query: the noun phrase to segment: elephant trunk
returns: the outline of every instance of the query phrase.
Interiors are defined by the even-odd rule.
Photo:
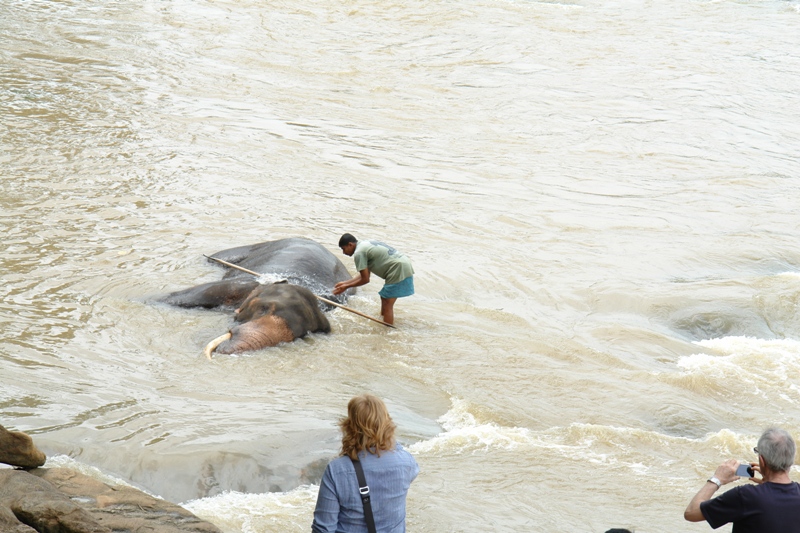
[[[283,342],[290,342],[294,340],[295,336],[284,320],[274,315],[267,315],[255,320],[252,320],[236,326],[229,332],[208,343],[204,352],[210,360],[212,351],[219,353],[229,354],[255,350],[275,346]]]

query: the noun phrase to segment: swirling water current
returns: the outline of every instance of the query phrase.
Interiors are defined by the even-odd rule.
[[[321,469],[338,451],[337,421],[351,396],[369,391],[385,399],[404,442],[423,469],[408,495],[408,531],[602,532],[616,526],[643,532],[705,531],[709,526],[683,522],[682,509],[719,462],[730,457],[748,461],[760,430],[774,423],[800,435],[800,209],[800,4],[795,0],[632,2],[485,0],[446,2],[350,0],[344,2],[6,0],[0,14],[0,425],[30,433],[53,465],[68,464],[104,479],[123,481],[186,506],[227,533],[309,531]],[[268,350],[205,361],[201,347],[232,323],[226,313],[169,308],[151,303],[151,296],[220,278],[221,270],[202,257],[225,248],[290,236],[312,237],[337,254],[336,241],[344,231],[386,241],[406,253],[415,264],[417,295],[397,302],[395,331],[337,309],[329,315],[334,331]],[[348,305],[376,316],[380,282],[365,286]]]

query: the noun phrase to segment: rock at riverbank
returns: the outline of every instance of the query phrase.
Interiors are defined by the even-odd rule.
[[[222,533],[216,526],[200,519],[182,507],[154,497],[132,487],[109,485],[91,477],[67,468],[33,468],[46,462],[44,454],[35,448],[29,436],[19,432],[9,432],[0,425],[0,462],[34,470],[0,469],[0,533]]]
[[[30,436],[22,432],[8,431],[0,424],[0,463],[3,463],[24,468],[35,468],[44,465],[46,458],[45,454],[36,448]]]
[[[174,504],[151,496],[131,487],[123,486],[111,486],[78,472],[65,468],[40,469],[28,471],[5,469],[0,471],[0,531],[12,533],[175,533],[221,533],[217,527],[200,519],[188,511]]]

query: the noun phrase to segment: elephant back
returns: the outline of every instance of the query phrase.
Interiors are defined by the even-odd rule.
[[[326,248],[313,240],[295,237],[282,239],[228,249],[215,253],[211,257],[229,262],[258,273],[273,275],[288,280],[291,284],[303,286],[315,293],[321,295],[329,294],[333,286],[340,281],[350,279],[350,274],[342,262]],[[236,278],[249,275],[236,269],[229,269],[223,279]]]

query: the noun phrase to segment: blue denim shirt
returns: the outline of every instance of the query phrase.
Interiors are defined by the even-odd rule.
[[[419,473],[419,468],[413,457],[398,444],[393,451],[382,451],[380,457],[370,453],[360,452],[359,456],[370,491],[371,505],[377,531],[381,533],[405,533],[406,495],[411,483]],[[312,527],[312,533],[367,533],[362,504],[355,470],[349,457],[344,456],[331,461],[328,465],[321,481]]]

